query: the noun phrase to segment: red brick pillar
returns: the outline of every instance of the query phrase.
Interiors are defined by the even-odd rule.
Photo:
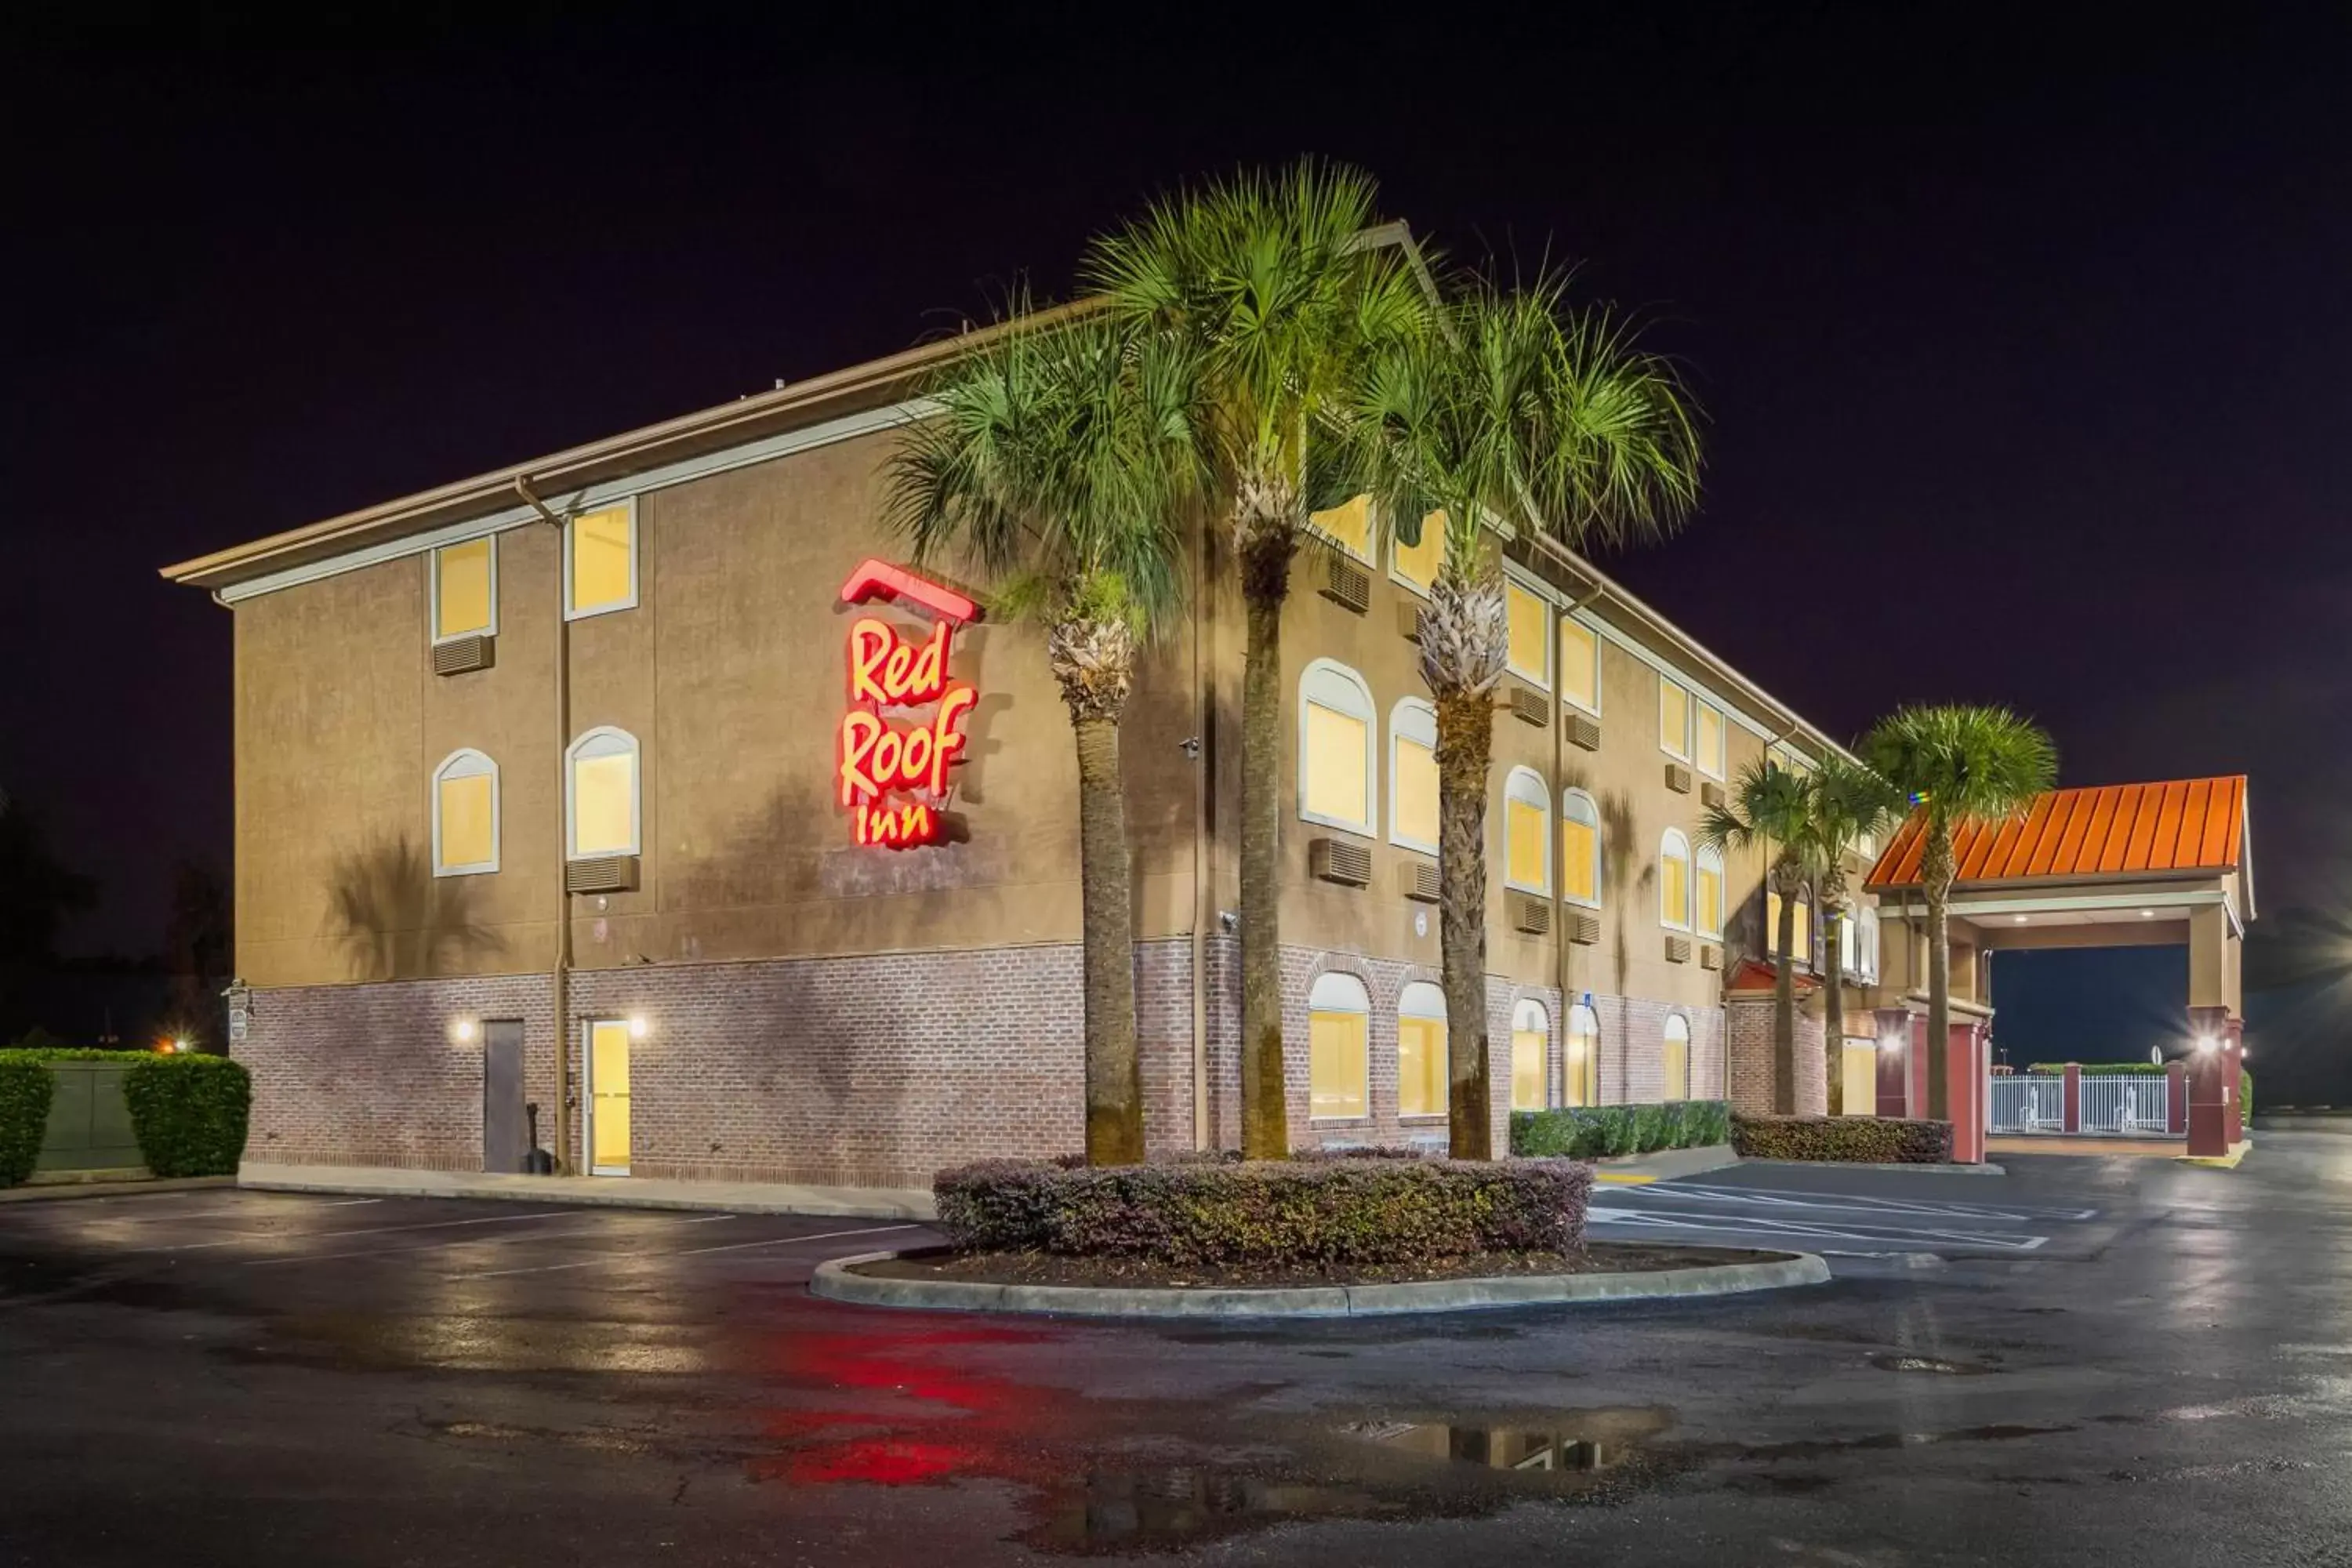
[[[1907,1068],[1912,1024],[1909,1010],[1898,1007],[1874,1009],[1878,1043],[1878,1058],[1874,1111],[1877,1116],[1900,1119],[1908,1116]]]
[[[1981,1163],[1985,1154],[1989,1037],[1980,1022],[1953,1023],[1948,1031],[1947,1067],[1948,1108],[1954,1130],[1952,1159],[1957,1163]]]
[[[2069,1062],[2063,1066],[2063,1131],[2068,1134],[2078,1134],[2081,1130],[2081,1068],[2078,1063]]]
[[[2189,1097],[2187,1063],[2177,1059],[2167,1064],[2165,1071],[2168,1083],[2168,1131],[2174,1135],[2186,1135],[2189,1123]]]
[[[2196,1045],[2188,1065],[2189,1094],[2188,1152],[2192,1156],[2219,1158],[2227,1154],[2231,1147],[2229,1101],[2235,1099],[2231,1051],[2222,1045],[2229,1022],[2225,1007],[2203,1006],[2190,1008],[2191,1034]]]
[[[2227,1110],[2227,1136],[2232,1147],[2244,1140],[2244,1109],[2242,1089],[2242,1020],[2233,1017],[2227,1021],[2221,1054],[2226,1057],[2224,1087]]]

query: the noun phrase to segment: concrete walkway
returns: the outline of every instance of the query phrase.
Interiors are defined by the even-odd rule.
[[[784,1214],[924,1220],[934,1218],[933,1196],[928,1189],[847,1187],[744,1182],[692,1182],[628,1177],[562,1177],[364,1167],[302,1165],[247,1162],[240,1167],[237,1184],[247,1189],[406,1197],[462,1197],[601,1206],[717,1211],[736,1214]]]

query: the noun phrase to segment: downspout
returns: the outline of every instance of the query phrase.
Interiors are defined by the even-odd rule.
[[[555,820],[559,851],[556,860],[557,908],[555,950],[551,979],[555,1049],[554,1061],[555,1110],[552,1153],[557,1174],[571,1174],[572,1108],[568,985],[572,957],[572,924],[567,877],[569,854],[567,752],[570,742],[569,698],[569,635],[563,548],[565,520],[551,511],[531,489],[525,476],[514,478],[515,491],[553,529],[556,538],[556,609],[553,690],[557,784]]]
[[[1196,714],[1192,743],[1195,786],[1192,856],[1193,903],[1190,944],[1192,991],[1192,1116],[1195,1151],[1207,1151],[1214,1145],[1213,1131],[1209,1124],[1206,957],[1206,932],[1213,905],[1208,834],[1213,751],[1207,744],[1213,707],[1206,683],[1203,642],[1211,620],[1206,613],[1210,531],[1206,508],[1201,510],[1196,536],[1192,647],[1192,679]]]
[[[1566,926],[1566,865],[1559,848],[1562,843],[1564,781],[1565,713],[1564,673],[1557,670],[1558,650],[1556,631],[1551,655],[1555,668],[1552,722],[1551,810],[1553,858],[1559,863],[1553,868],[1551,923],[1555,959],[1555,981],[1559,997],[1558,1026],[1561,1044],[1561,1101],[1567,1100],[1568,1044],[1571,1002],[1568,977],[1570,942]],[[1561,621],[1591,603],[1601,592],[1599,584],[1560,611]],[[1593,1044],[1594,1101],[1600,1101],[1598,1080],[1598,1039]],[[1600,679],[1598,637],[1595,640],[1595,679]]]

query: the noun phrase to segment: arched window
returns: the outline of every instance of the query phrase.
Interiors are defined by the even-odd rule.
[[[1436,720],[1434,708],[1425,700],[1407,697],[1397,703],[1391,715],[1391,796],[1390,837],[1395,844],[1434,855],[1438,848],[1438,788],[1435,759]]]
[[[1568,901],[1596,909],[1601,906],[1602,883],[1602,844],[1600,815],[1594,799],[1582,789],[1570,789],[1563,793],[1561,806],[1561,840],[1563,895]]]
[[[1660,852],[1660,917],[1663,926],[1685,931],[1691,928],[1691,883],[1692,858],[1688,838],[1678,829],[1668,829],[1664,836]]]
[[[1865,905],[1857,912],[1857,973],[1867,981],[1875,982],[1879,976],[1880,936],[1879,918],[1875,907]]]
[[[1699,934],[1718,939],[1723,935],[1725,917],[1725,862],[1721,849],[1712,846],[1701,846],[1696,856],[1696,921]]]
[[[1591,1106],[1599,1104],[1599,1025],[1595,1010],[1579,1003],[1569,1009],[1565,1046],[1564,1091],[1566,1103],[1571,1106]]]
[[[1690,1033],[1687,1019],[1678,1014],[1668,1016],[1664,1026],[1662,1047],[1662,1098],[1668,1101],[1688,1100],[1690,1093],[1689,1062]]]
[[[1445,1116],[1448,1112],[1448,1069],[1447,1016],[1444,994],[1436,984],[1417,981],[1403,987],[1398,1005],[1399,1116]]]
[[[1310,1115],[1317,1119],[1360,1119],[1368,1114],[1367,1093],[1370,1004],[1363,982],[1349,974],[1332,973],[1318,977],[1309,996],[1310,1058]]]
[[[1511,1110],[1541,1110],[1549,1105],[1549,1016],[1542,1003],[1526,998],[1516,1005],[1513,1013],[1511,1044]]]
[[[499,777],[497,764],[482,752],[464,748],[453,752],[436,768],[432,780],[432,815],[434,867],[436,877],[496,873],[499,859]]]
[[[1824,910],[1824,920],[1833,922],[1836,934],[1837,959],[1841,973],[1857,973],[1857,923],[1854,915],[1850,912],[1842,916],[1833,911]]]
[[[1801,890],[1797,895],[1794,921],[1793,954],[1798,963],[1810,965],[1813,959],[1814,946],[1812,924],[1812,908],[1808,892]]]
[[[1309,665],[1301,679],[1297,764],[1299,815],[1305,819],[1373,837],[1375,711],[1369,688],[1356,672],[1331,660],[1318,659]]]
[[[1515,767],[1506,779],[1504,811],[1506,886],[1538,895],[1549,893],[1549,789],[1540,775],[1528,767]]]
[[[589,858],[640,853],[639,745],[634,736],[617,728],[601,727],[588,731],[573,742],[567,754],[567,841],[571,858]]]

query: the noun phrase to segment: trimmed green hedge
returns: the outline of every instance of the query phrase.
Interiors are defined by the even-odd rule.
[[[2032,1063],[2024,1069],[2028,1074],[2042,1076],[2063,1076],[2066,1065],[2078,1065],[2085,1075],[2164,1077],[2169,1066],[2143,1062],[2121,1063]],[[2253,1111],[2253,1079],[2250,1069],[2242,1065],[2240,1079],[2241,1115],[2250,1117]]]
[[[1580,1247],[1591,1179],[1590,1167],[1561,1159],[1482,1162],[1356,1157],[1314,1161],[1192,1162],[1074,1169],[1053,1162],[991,1160],[941,1172],[933,1180],[939,1227],[960,1250],[1150,1259],[1171,1265],[1363,1266],[1445,1259],[1494,1252],[1567,1252]]]
[[[37,1053],[0,1050],[0,1187],[13,1186],[26,1181],[33,1171],[43,1140],[54,1089],[54,1079]]]
[[[235,1174],[247,1142],[251,1100],[250,1075],[241,1064],[224,1057],[192,1054],[146,1055],[125,1074],[124,1096],[146,1164],[158,1178]]]
[[[1734,1116],[1731,1143],[1742,1158],[1872,1163],[1937,1163],[1950,1161],[1954,1129],[1949,1121],[1867,1117]]]
[[[1514,1111],[1510,1118],[1510,1152],[1516,1156],[1562,1156],[1583,1159],[1720,1144],[1728,1141],[1731,1117],[1727,1100],[1684,1100],[1655,1104],[1569,1108],[1535,1111]]]

